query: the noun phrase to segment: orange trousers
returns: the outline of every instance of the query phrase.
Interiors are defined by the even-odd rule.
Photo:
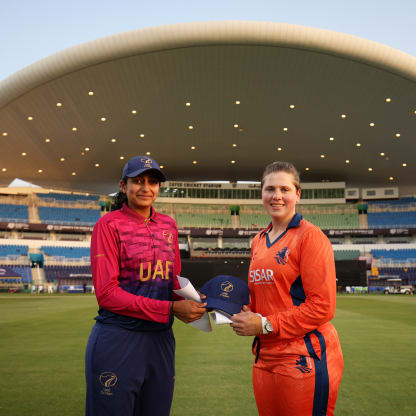
[[[289,354],[273,356],[273,346],[269,345],[262,347],[260,350],[258,363],[253,366],[253,387],[258,411],[260,416],[333,416],[339,387],[343,370],[343,357],[337,334],[335,330],[324,336],[319,331],[314,331],[304,337],[306,348],[308,355]],[[320,345],[320,351],[315,352],[310,338],[312,334],[318,338]]]

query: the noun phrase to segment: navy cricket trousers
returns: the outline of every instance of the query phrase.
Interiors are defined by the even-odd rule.
[[[169,416],[174,388],[174,363],[175,341],[172,329],[156,332],[139,332],[97,322],[92,329],[86,351],[86,361],[85,365],[87,392],[86,397],[86,416]]]

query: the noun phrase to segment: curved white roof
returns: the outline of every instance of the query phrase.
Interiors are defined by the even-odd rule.
[[[398,50],[354,36],[296,25],[264,22],[223,21],[171,25],[122,33],[76,46],[47,57],[17,72],[0,83],[0,130],[4,160],[0,164],[0,184],[16,176],[50,185],[101,190],[114,189],[124,159],[148,151],[163,164],[170,179],[256,179],[265,164],[276,159],[292,160],[304,173],[303,180],[344,180],[350,184],[390,184],[396,181],[411,186],[416,171],[408,157],[416,121],[415,83],[416,79],[416,58]]]

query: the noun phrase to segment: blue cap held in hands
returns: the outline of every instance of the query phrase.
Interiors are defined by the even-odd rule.
[[[240,312],[243,306],[249,304],[249,289],[247,283],[237,277],[229,275],[219,275],[214,277],[205,283],[200,290],[207,297],[203,301],[207,303],[207,308],[217,309],[232,315]]]

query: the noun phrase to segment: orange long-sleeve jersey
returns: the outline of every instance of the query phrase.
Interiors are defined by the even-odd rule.
[[[275,352],[279,355],[293,354],[309,356],[307,343],[311,340],[315,352],[319,356],[321,347],[318,337],[313,335],[312,331],[317,330],[321,333],[327,332],[332,325],[328,322],[334,317],[336,298],[336,278],[333,252],[330,242],[320,229],[302,218],[301,214],[296,214],[291,221],[286,230],[272,243],[267,232],[272,225],[256,235],[252,242],[251,249],[251,262],[249,272],[249,284],[251,299],[251,310],[267,317],[273,325],[273,333],[259,336],[261,345],[276,344]],[[304,339],[307,334],[307,342]]]

